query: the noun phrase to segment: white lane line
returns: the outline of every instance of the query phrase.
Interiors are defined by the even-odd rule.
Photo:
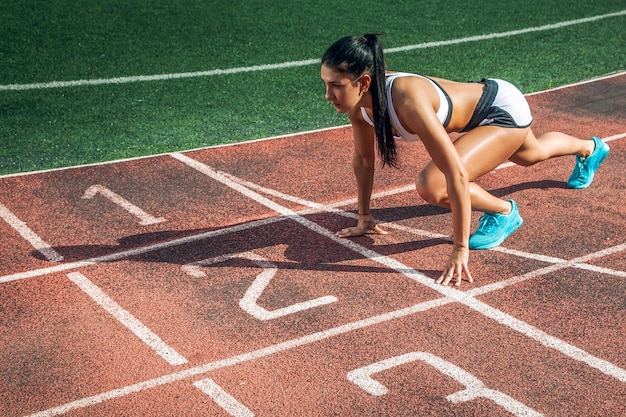
[[[209,396],[221,407],[233,417],[254,417],[254,415],[251,411],[223,389],[211,379],[207,378],[194,382],[194,385],[204,393]]]
[[[386,313],[311,334],[253,351],[168,374],[148,380],[80,399],[33,414],[31,417],[49,417],[63,414],[73,410],[83,408],[128,395],[175,382],[222,368],[229,367],[269,356],[321,341],[333,337],[422,312],[451,303],[456,300],[445,298],[439,298],[394,311]]]
[[[55,273],[63,272],[105,262],[112,262],[156,251],[170,248],[231,233],[235,233],[275,223],[285,219],[277,216],[247,223],[215,230],[169,241],[154,244],[111,254],[78,261],[65,263],[51,267],[43,268],[7,275],[0,277],[0,284],[25,279],[42,276]]]
[[[524,94],[527,96],[533,96],[542,94],[548,92],[552,92],[564,89],[576,87],[604,80],[622,76],[625,74],[621,69],[620,71],[589,79],[555,87],[546,90],[542,90],[530,93]]]
[[[424,302],[408,307],[349,323],[270,346],[243,354],[190,368],[101,393],[80,399],[33,414],[29,417],[47,417],[61,415],[73,410],[83,408],[128,395],[179,381],[219,369],[233,366],[287,351],[344,334],[413,315],[446,305],[458,301],[447,297],[444,297]]]
[[[509,278],[466,291],[468,295],[475,297],[496,291],[545,275],[564,269],[569,268],[591,269],[594,272],[604,273],[608,275],[619,276],[626,277],[626,272],[600,269],[602,270],[597,270],[590,268],[586,268],[586,266],[592,267],[593,266],[579,264],[583,257],[557,263],[535,270],[529,272],[519,276]],[[615,254],[626,250],[626,243],[612,248],[615,249]],[[594,254],[599,257],[603,257],[607,254],[599,253]],[[584,259],[590,259],[585,256]]]
[[[626,278],[626,271],[616,271],[608,268],[600,267],[594,265],[582,264],[578,263],[578,264],[572,266],[579,269],[586,270],[603,274],[616,276]],[[626,250],[626,248],[623,249]],[[606,255],[601,255],[604,256]]]
[[[181,365],[187,363],[187,360],[170,347],[157,335],[130,313],[119,305],[86,277],[80,273],[76,272],[67,274],[67,277],[73,282],[99,305],[103,308],[143,342],[171,365]]]
[[[615,276],[626,276],[626,272],[613,270],[592,265],[583,264],[584,260],[595,260],[611,254],[626,250],[625,245],[618,245],[589,255],[570,260],[520,251],[499,246],[490,250],[515,256],[549,263],[560,264],[556,267],[551,266],[549,272],[546,268],[547,273],[569,267],[578,268]],[[341,202],[341,205],[336,203],[331,206],[324,205],[293,196],[243,180],[233,175],[221,172],[225,177],[250,189],[285,200],[326,212],[331,212],[342,216],[356,219],[358,215],[334,208],[347,205],[347,201]],[[424,237],[451,241],[451,236],[426,231],[391,223],[380,222],[381,226],[391,229],[399,230]],[[410,185],[372,194],[372,200],[415,190],[415,185]],[[351,199],[350,203],[355,203],[357,199]],[[529,279],[533,276],[529,277],[521,280]]]
[[[186,164],[190,167],[241,193],[245,196],[293,220],[311,230],[333,241],[350,249],[366,258],[379,263],[447,297],[451,298],[477,312],[548,347],[598,370],[622,382],[626,382],[626,371],[607,361],[596,357],[583,350],[578,348],[508,314],[490,306],[457,289],[436,284],[434,280],[390,257],[378,253],[359,244],[352,240],[337,237],[334,233],[263,196],[233,181],[205,164],[181,154],[172,154],[174,158]],[[585,259],[592,259],[592,255],[588,255]]]
[[[287,220],[283,217],[271,217],[260,220],[190,236],[165,242],[144,246],[129,250],[60,265],[0,276],[0,284],[25,279],[33,278],[55,273],[63,272],[105,262],[113,262],[131,257],[219,236],[243,231]],[[295,202],[312,208],[298,211],[297,214],[302,215],[316,214],[323,212],[331,212],[345,217],[356,218],[355,214],[337,209],[337,207],[343,207],[356,203],[356,197],[325,205],[308,201],[300,198],[291,196],[244,181],[238,180],[243,184],[249,185],[260,191],[286,200]],[[514,250],[503,247],[497,247],[490,250],[530,259],[551,263],[567,262],[568,260]],[[380,223],[386,227],[433,239],[451,240],[449,235],[430,232],[392,223]],[[597,272],[618,276],[624,276],[624,272],[580,263],[572,267],[593,270]],[[415,189],[415,185],[409,185],[378,193],[372,195],[372,199],[381,198],[386,196],[410,191]],[[225,177],[235,180],[234,176],[224,173]]]
[[[122,77],[94,79],[86,79],[70,81],[57,81],[38,83],[0,85],[0,91],[8,91],[42,89],[85,86],[153,81],[160,81],[185,78],[203,77],[280,69],[306,66],[320,63],[320,59],[309,59],[282,63],[225,69],[219,69],[204,71],[167,74]],[[563,28],[569,26],[589,23],[604,19],[626,15],[626,9],[616,12],[540,26],[510,31],[465,37],[449,40],[429,42],[418,44],[386,49],[386,54],[453,45],[494,39]]]
[[[610,142],[614,140],[622,139],[626,137],[626,133],[621,133],[623,134],[617,134],[609,137],[603,138],[603,141],[606,142]]]
[[[171,155],[169,153],[156,154],[127,158],[80,165],[26,172],[7,174],[0,175],[0,179],[4,178],[21,177],[68,170],[87,167],[94,167],[154,158]],[[286,134],[263,138],[242,142],[238,142],[184,150],[184,152],[191,152],[203,150],[227,147],[244,146],[258,142],[262,142],[280,139],[298,137],[304,135],[336,130],[349,129],[351,125],[343,125],[339,126],[329,127],[301,132]],[[557,90],[571,88],[579,85],[591,83],[625,75],[626,72],[620,72],[579,82],[537,92],[525,94],[527,96],[544,94]],[[618,134],[604,139],[605,142],[623,138],[626,134]]]
[[[59,262],[64,258],[34,232],[21,220],[2,204],[0,204],[0,217],[7,223],[27,241],[32,245],[34,249],[41,253],[48,261]]]
[[[0,276],[0,284],[18,280],[27,279],[80,268],[98,263],[111,262],[154,251],[191,243],[197,241],[231,233],[235,233],[279,222],[286,219],[282,217],[272,217],[264,219],[182,238],[119,252],[109,255],[101,256],[55,266]],[[222,173],[225,177],[238,182],[245,186],[282,199],[312,208],[298,211],[299,216],[324,212],[331,212],[345,217],[356,218],[355,214],[337,209],[352,204],[356,204],[356,197],[325,205],[298,198],[245,181],[226,173]],[[566,262],[565,259],[555,258],[498,247],[491,250],[531,259],[552,263]],[[385,227],[403,231],[425,237],[436,239],[450,240],[450,236],[412,228],[392,223],[383,223]],[[415,185],[409,185],[373,194],[372,199],[382,198],[388,196],[414,190]],[[624,272],[607,269],[602,270],[597,267],[593,267],[598,272],[619,276],[623,276]],[[605,138],[605,141],[620,139],[626,137],[626,133]],[[592,267],[578,264],[574,267],[585,269]]]

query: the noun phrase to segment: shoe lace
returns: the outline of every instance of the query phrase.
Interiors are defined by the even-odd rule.
[[[586,169],[587,163],[587,159],[589,158],[582,159],[577,160],[577,165],[576,167],[577,171],[576,173],[578,178],[583,179],[587,178],[587,174],[588,170]]]
[[[498,226],[498,214],[484,213],[479,219],[479,230],[484,233],[489,234],[493,232]]]

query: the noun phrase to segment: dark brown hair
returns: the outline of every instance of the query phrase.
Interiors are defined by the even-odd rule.
[[[350,36],[342,38],[329,47],[322,57],[322,64],[341,72],[351,75],[352,80],[356,80],[364,74],[369,74],[372,79],[370,90],[372,97],[373,115],[378,151],[384,165],[398,167],[398,158],[389,118],[388,105],[386,90],[385,65],[382,46],[377,35],[369,33],[360,37]]]

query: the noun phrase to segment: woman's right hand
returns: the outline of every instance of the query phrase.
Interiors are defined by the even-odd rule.
[[[455,282],[454,286],[460,286],[463,278],[464,273],[469,282],[472,283],[473,279],[468,267],[469,249],[465,246],[461,248],[455,246],[455,247],[450,257],[447,265],[443,272],[435,282],[439,284],[447,285],[454,280]]]
[[[371,215],[367,215],[365,216],[359,215],[358,223],[356,227],[352,227],[343,229],[335,234],[339,237],[354,237],[363,235],[371,232],[384,235],[388,234],[388,232],[384,230],[379,226]]]

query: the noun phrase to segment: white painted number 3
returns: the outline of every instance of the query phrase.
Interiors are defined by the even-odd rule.
[[[470,401],[479,397],[483,397],[492,401],[509,412],[517,416],[543,416],[541,414],[499,391],[488,388],[477,378],[455,365],[427,352],[413,352],[384,360],[349,372],[347,376],[349,380],[370,394],[376,396],[383,396],[389,391],[386,387],[371,377],[372,374],[384,371],[394,367],[417,361],[422,361],[433,367],[443,374],[455,380],[464,385],[465,389],[446,396],[447,400],[453,403],[458,403]]]
[[[183,266],[183,269],[187,274],[198,277],[202,277],[206,276],[201,267],[223,262],[236,258],[247,259],[263,269],[261,273],[257,275],[254,281],[238,304],[242,309],[256,318],[260,320],[270,320],[312,308],[336,302],[337,298],[333,296],[327,296],[295,304],[275,310],[268,310],[258,305],[257,301],[276,273],[278,268],[266,259],[260,256],[250,252],[226,255],[208,259]]]

